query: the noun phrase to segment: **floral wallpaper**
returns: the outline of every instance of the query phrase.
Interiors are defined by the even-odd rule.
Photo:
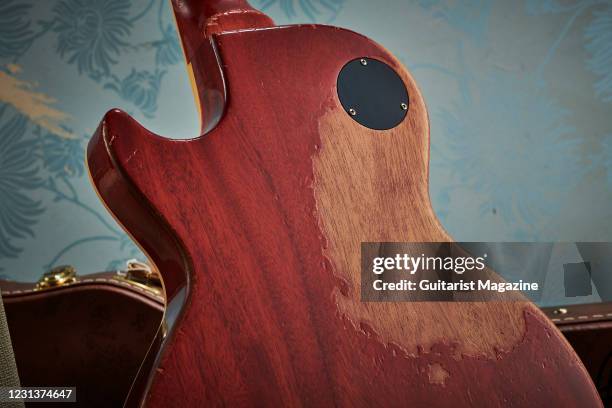
[[[521,0],[383,0],[251,0],[252,5],[266,12],[279,24],[314,22],[332,24],[356,30],[383,44],[409,68],[420,85],[429,108],[432,135],[430,192],[433,205],[445,228],[460,241],[612,241],[612,7],[612,1]],[[198,132],[197,116],[168,0],[1,0],[0,5],[0,276],[30,282],[52,266],[71,263],[83,274],[121,267],[126,259],[143,256],[99,202],[84,169],[84,151],[88,140],[106,110],[121,106],[152,131],[172,137],[191,137]],[[556,303],[560,299],[543,299],[541,303]]]

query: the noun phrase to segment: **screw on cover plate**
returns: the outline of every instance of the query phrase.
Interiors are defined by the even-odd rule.
[[[401,105],[400,104],[402,110],[406,110],[408,109],[408,105],[406,103],[402,102]]]
[[[361,65],[366,66],[367,64],[367,60],[363,58],[361,59],[360,60]]]
[[[356,116],[357,112],[355,109],[351,108],[348,111],[351,116]]]

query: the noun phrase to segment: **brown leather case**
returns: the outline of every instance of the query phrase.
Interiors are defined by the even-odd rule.
[[[543,308],[544,311],[558,327],[578,354],[591,376],[601,396],[605,406],[612,406],[612,302],[577,305]]]
[[[77,277],[62,285],[41,290],[36,284],[0,281],[0,285],[20,379],[21,386],[76,386],[77,403],[69,406],[96,407],[121,407],[147,351],[160,325],[164,308],[164,300],[161,294],[161,288],[154,288],[126,279],[125,273],[106,272],[81,277]]]

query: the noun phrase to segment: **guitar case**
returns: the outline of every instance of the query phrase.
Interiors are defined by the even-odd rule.
[[[76,387],[76,403],[70,406],[89,407],[117,407],[122,406],[161,321],[164,307],[164,300],[159,287],[135,278],[131,271],[105,272],[80,277],[74,275],[70,268],[60,267],[47,274],[37,283],[21,283],[3,280],[0,285],[20,381],[22,387],[46,386],[63,387]],[[57,406],[66,406],[58,401]]]

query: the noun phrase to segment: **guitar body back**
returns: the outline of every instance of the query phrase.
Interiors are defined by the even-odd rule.
[[[170,331],[161,350],[152,349],[133,391],[132,401],[140,402],[146,389],[148,406],[256,405],[261,406],[471,406],[486,402],[486,406],[599,406],[597,394],[578,358],[554,326],[529,302],[454,303],[444,302],[362,303],[360,299],[360,243],[370,241],[450,241],[431,209],[428,194],[429,127],[425,104],[412,77],[386,50],[361,35],[334,27],[305,25],[222,32],[202,41],[189,61],[198,86],[204,121],[219,121],[206,135],[190,140],[172,140],[151,134],[122,111],[108,112],[89,145],[88,160],[93,182],[106,205],[155,262],[164,278]],[[410,100],[406,118],[392,130],[371,130],[354,121],[342,106],[336,91],[338,75],[345,64],[357,58],[377,59],[394,68],[406,86]]]

